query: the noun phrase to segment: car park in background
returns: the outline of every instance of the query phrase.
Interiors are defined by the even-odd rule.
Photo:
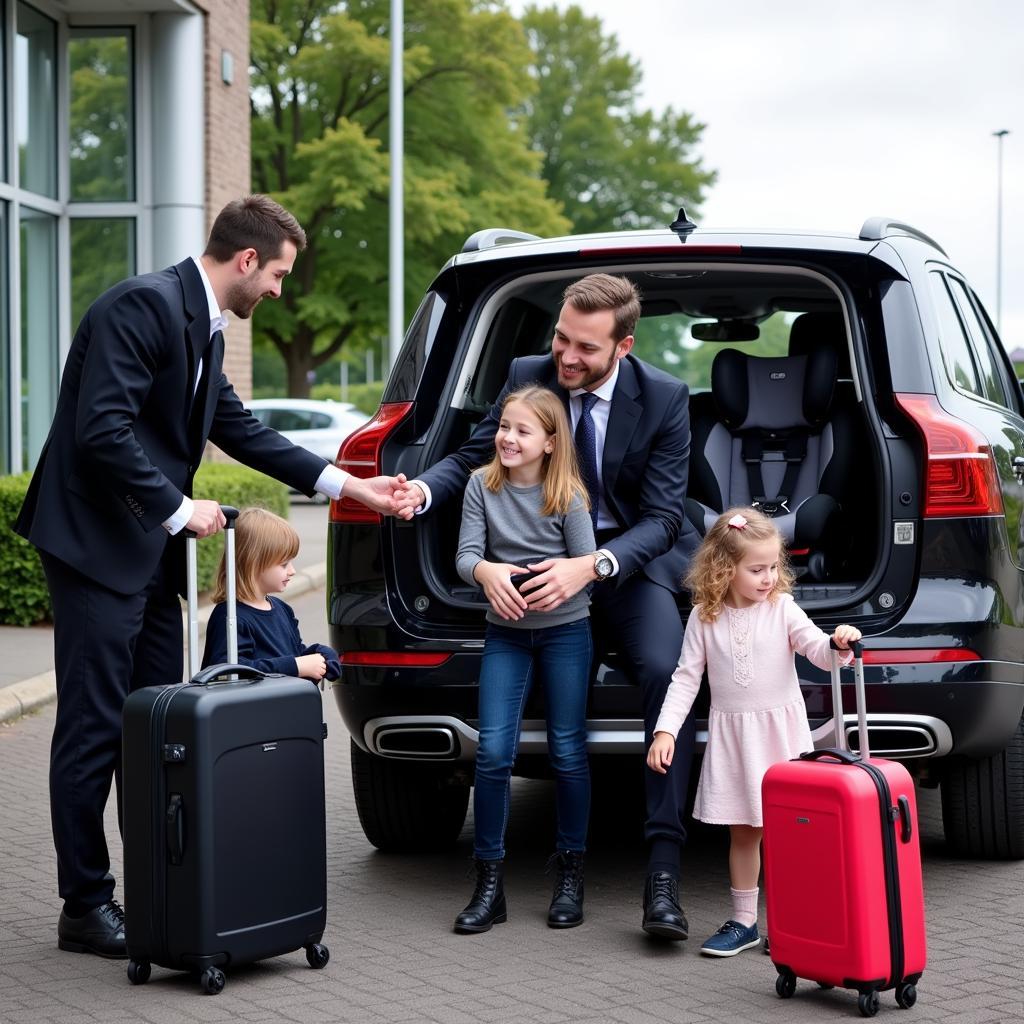
[[[264,424],[281,433],[292,442],[333,462],[341,443],[347,436],[367,422],[369,418],[350,403],[289,398],[254,399],[247,405],[253,415]]]

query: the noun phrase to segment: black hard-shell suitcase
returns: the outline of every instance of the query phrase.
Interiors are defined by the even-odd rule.
[[[199,673],[195,537],[187,538],[190,683],[144,688],[129,695],[123,711],[123,808],[125,920],[129,980],[138,985],[148,980],[151,964],[197,973],[203,991],[215,995],[226,983],[222,967],[259,960],[305,948],[307,960],[315,969],[325,967],[330,953],[320,942],[326,925],[326,828],[323,745],[326,734],[320,690],[308,680],[270,675],[239,665],[211,666]],[[234,509],[226,508],[229,658],[237,659],[234,557]]]

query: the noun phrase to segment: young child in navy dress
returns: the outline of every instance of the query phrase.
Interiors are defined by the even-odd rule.
[[[238,662],[264,671],[309,679],[318,683],[323,679],[332,680],[341,675],[337,653],[327,645],[303,643],[296,618],[288,604],[274,595],[283,593],[295,572],[292,562],[299,550],[299,535],[286,520],[267,510],[253,507],[242,510],[235,525],[236,538]],[[226,619],[226,565],[222,556],[213,596],[216,603],[207,626],[203,666],[227,662]]]
[[[777,762],[792,759],[814,748],[795,668],[795,651],[825,670],[831,665],[830,638],[794,603],[791,593],[793,578],[780,534],[770,519],[752,508],[734,508],[725,512],[708,532],[691,565],[686,582],[694,600],[679,660],[664,701],[647,759],[650,768],[663,773],[672,762],[676,736],[690,710],[706,667],[711,699],[706,750],[692,816],[704,822],[730,825],[729,863],[733,916],[700,948],[704,955],[728,957],[760,944],[757,922],[762,825],[761,782],[768,767]],[[840,624],[832,636],[842,650],[862,635],[855,627]]]

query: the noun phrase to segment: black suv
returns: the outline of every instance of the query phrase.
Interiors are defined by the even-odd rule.
[[[418,474],[464,442],[497,396],[512,358],[548,351],[564,287],[589,272],[629,275],[644,297],[634,354],[674,371],[690,383],[693,442],[687,512],[696,525],[740,497],[790,519],[791,544],[798,571],[795,599],[827,631],[843,620],[863,631],[872,753],[905,760],[923,785],[941,785],[946,842],[958,854],[991,858],[1024,856],[1024,531],[1024,399],[1014,371],[978,298],[935,241],[905,223],[869,219],[857,235],[702,231],[681,216],[669,229],[547,239],[496,229],[475,233],[439,273],[414,317],[376,417],[342,444],[337,464],[356,474]],[[327,606],[333,645],[343,652],[343,677],[333,691],[351,737],[355,796],[364,833],[380,849],[423,849],[454,840],[465,819],[476,745],[477,681],[484,632],[483,597],[459,579],[453,566],[461,510],[450,504],[409,521],[385,520],[344,499],[331,505]],[[593,758],[623,755],[639,766],[644,738],[639,697],[612,653],[596,670],[587,714]],[[832,712],[827,675],[799,658],[798,670],[816,743],[830,744]],[[526,708],[517,774],[541,772],[545,745],[542,706],[535,695]],[[706,722],[706,694],[697,707],[699,748]],[[851,701],[844,719],[856,746]]]

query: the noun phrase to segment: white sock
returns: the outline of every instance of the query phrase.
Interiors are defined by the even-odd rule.
[[[733,910],[732,918],[740,924],[748,928],[757,923],[757,917],[759,888],[747,890],[738,890],[730,888]]]

